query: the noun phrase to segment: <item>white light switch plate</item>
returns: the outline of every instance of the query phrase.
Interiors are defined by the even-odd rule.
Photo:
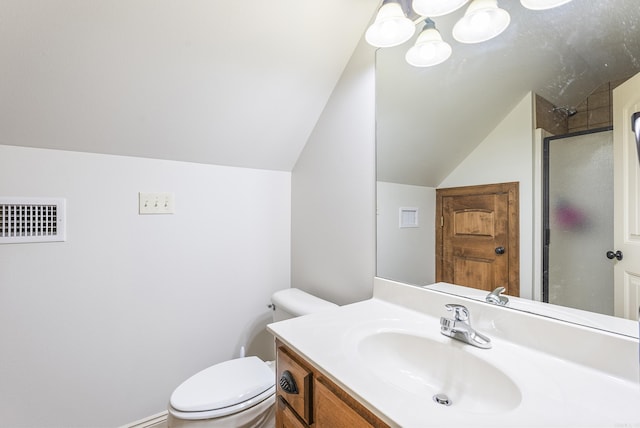
[[[174,194],[166,192],[157,193],[139,192],[139,214],[173,214],[175,209],[174,204]]]

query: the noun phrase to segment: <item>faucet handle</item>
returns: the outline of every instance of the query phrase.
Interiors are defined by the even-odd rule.
[[[500,286],[496,288],[490,294],[499,295],[505,291],[505,287],[504,286]]]
[[[506,296],[500,295],[505,291],[505,287],[499,286],[492,291],[486,296],[485,300],[486,302],[503,306],[507,304],[509,300]]]
[[[446,304],[445,307],[448,311],[453,311],[454,315],[456,321],[465,321],[469,320],[469,311],[465,306],[457,304]]]

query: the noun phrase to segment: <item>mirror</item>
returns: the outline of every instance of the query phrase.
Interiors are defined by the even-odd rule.
[[[376,50],[376,112],[378,219],[377,276],[422,287],[435,281],[435,216],[435,188],[516,181],[520,182],[520,296],[532,302],[540,299],[540,201],[535,198],[542,182],[535,166],[540,161],[542,133],[531,136],[536,94],[550,103],[549,114],[567,114],[582,105],[592,92],[606,83],[616,84],[640,71],[640,11],[635,0],[574,0],[552,10],[536,11],[526,9],[517,1],[500,1],[500,7],[508,11],[511,17],[510,26],[497,38],[478,44],[459,44],[451,36],[452,27],[464,12],[465,7],[447,16],[433,18],[444,40],[452,46],[453,53],[447,61],[434,67],[416,68],[406,63],[404,56],[416,37],[400,46]],[[509,143],[493,150],[485,147],[484,165],[469,170],[468,156],[480,145],[484,144],[496,133]],[[523,309],[538,312],[538,302]]]

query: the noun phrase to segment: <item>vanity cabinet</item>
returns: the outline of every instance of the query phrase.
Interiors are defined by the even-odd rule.
[[[320,372],[311,364],[281,342],[276,340],[276,385],[277,389],[276,406],[276,428],[342,428],[389,427],[384,422]]]

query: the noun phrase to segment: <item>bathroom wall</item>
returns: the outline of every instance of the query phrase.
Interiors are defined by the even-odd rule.
[[[597,88],[582,102],[576,106],[576,114],[568,117],[568,132],[576,132],[605,127],[613,126],[613,90],[618,86],[628,80],[631,76],[610,82],[606,82]]]
[[[435,282],[435,219],[436,189],[428,187],[398,184],[378,181],[377,189],[377,276],[384,278],[401,278],[405,282],[412,284],[430,284]],[[417,227],[400,228],[399,213],[401,207],[418,208],[418,222]]]
[[[505,182],[519,182],[520,216],[520,297],[532,298],[532,273],[533,229],[533,172],[534,138],[533,115],[533,94],[529,92],[478,146],[438,187],[442,188]]]
[[[270,318],[267,306],[271,292],[290,286],[290,173],[62,151],[0,146],[0,196],[47,196],[67,198],[67,241],[59,243],[0,245],[0,427],[115,427],[165,410],[171,391],[190,375],[214,363],[239,355],[239,347]],[[175,193],[176,214],[138,216],[138,191],[164,191]]]
[[[292,285],[339,304],[344,304],[368,298],[372,295],[373,277],[375,273],[375,102],[374,49],[361,41],[344,71],[292,172]]]
[[[631,76],[613,81],[606,82],[594,89],[592,93],[578,105],[569,107],[575,108],[575,114],[568,116],[567,113],[561,110],[555,110],[556,107],[549,101],[537,95],[536,96],[536,127],[544,129],[554,135],[559,135],[613,126],[613,90],[618,86],[628,80]]]

